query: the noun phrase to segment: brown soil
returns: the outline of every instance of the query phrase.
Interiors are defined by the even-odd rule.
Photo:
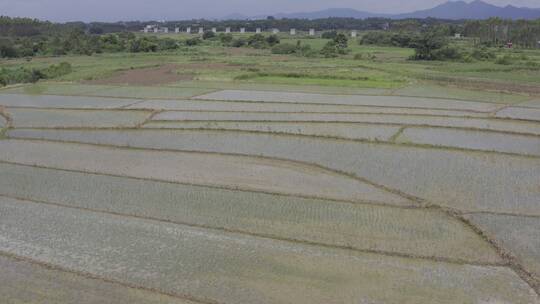
[[[157,67],[136,69],[119,72],[119,73],[108,78],[101,79],[97,80],[87,81],[84,83],[107,85],[111,84],[134,85],[150,86],[164,84],[193,80],[194,75],[191,73],[182,74],[176,73],[180,66],[170,64]]]
[[[121,71],[110,77],[96,80],[85,81],[84,84],[113,85],[133,85],[148,86],[168,84],[183,81],[190,81],[194,79],[197,70],[208,69],[216,70],[217,69],[236,69],[240,66],[223,63],[208,63],[203,62],[199,63],[175,64],[167,64],[162,66],[156,67],[136,69]]]

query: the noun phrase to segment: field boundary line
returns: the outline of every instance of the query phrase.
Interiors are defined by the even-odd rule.
[[[326,168],[317,164],[311,164],[313,165],[328,170],[341,173],[369,184],[399,195],[415,202],[419,203],[420,207],[428,207],[441,210],[445,212],[449,215],[461,220],[464,223],[479,233],[479,235],[491,244],[492,244],[502,258],[511,262],[512,264],[512,268],[523,280],[527,282],[536,293],[538,293],[538,285],[531,276],[527,275],[528,273],[523,266],[513,260],[509,260],[508,255],[502,249],[498,247],[494,241],[486,237],[482,230],[469,222],[461,216],[461,212],[458,210],[430,203],[428,203],[423,199],[409,195],[397,190],[390,189],[385,186],[376,184],[365,179],[352,174]],[[195,151],[201,153],[208,153],[217,154],[214,152],[207,152]],[[135,148],[139,150],[149,150],[147,149]],[[244,154],[231,154],[234,155],[246,155]],[[2,162],[6,164],[10,162]],[[177,149],[172,151],[178,151]],[[224,155],[230,155],[229,153]]]
[[[461,221],[466,225],[470,227],[482,238],[494,247],[496,251],[502,259],[504,261],[506,261],[507,266],[515,272],[523,281],[527,283],[534,292],[538,295],[540,295],[540,282],[533,273],[528,270],[511,251],[506,249],[497,239],[496,237],[491,236],[489,232],[482,229],[464,216],[464,214],[455,214],[455,218]]]
[[[342,93],[338,94],[334,93],[319,92],[295,91],[286,91],[283,93],[319,95],[338,96],[384,96],[403,97],[418,98],[427,99],[444,100],[455,101],[472,102],[490,104],[501,104],[504,102],[496,102],[477,100],[464,99],[449,97],[429,96],[407,95],[397,95],[393,94],[392,90],[400,90],[409,86],[403,86],[405,87],[391,88],[382,88],[381,90],[389,91],[384,94],[346,94]],[[216,92],[212,92],[204,94],[198,96],[203,96],[223,91],[231,91],[254,92],[269,92],[280,93],[282,92],[277,90],[251,89],[232,89],[229,88],[225,89],[220,89]],[[514,93],[510,93],[498,91],[487,91],[483,90],[479,93],[495,93],[504,94],[512,96],[523,96]],[[379,88],[365,88],[368,89],[381,89]],[[471,91],[478,92],[478,90],[468,90]],[[333,88],[342,88],[340,87],[330,87]],[[193,87],[185,87],[188,88],[195,88]]]
[[[441,110],[469,112],[489,114],[494,110],[477,110],[458,108],[425,107],[411,106],[386,105],[370,104],[352,104],[308,102],[265,101],[263,101],[212,99],[205,99],[200,97],[224,90],[217,90],[219,91],[188,97],[169,98],[159,97],[138,98],[134,97],[118,96],[88,95],[60,94],[41,94],[37,96],[79,97],[113,99],[126,100],[126,99],[136,101],[133,103],[146,102],[154,100],[159,101],[193,101],[216,102],[247,103],[260,104],[260,103],[269,104],[284,104],[307,105],[319,105],[363,107],[374,107],[391,108],[412,109]],[[455,101],[484,104],[496,106],[497,105],[506,105],[506,104],[482,101],[462,100],[458,99],[425,97],[413,96],[391,95],[344,95],[328,94],[331,96],[346,96],[393,97],[417,98],[428,99],[433,99],[446,100],[450,102]],[[32,94],[16,93],[3,93],[10,95],[18,95],[27,96]],[[277,92],[275,91],[264,91],[267,92]],[[118,109],[124,106],[116,107]]]
[[[238,192],[253,193],[265,194],[266,195],[284,197],[290,197],[307,200],[327,201],[329,202],[342,204],[370,206],[403,209],[420,209],[425,207],[416,205],[416,204],[408,199],[408,204],[401,205],[384,203],[376,201],[364,200],[356,201],[321,197],[275,192],[253,189],[246,189],[235,187],[229,187],[221,185],[187,183],[176,181],[147,178],[110,173],[87,171],[81,170],[60,168],[35,164],[28,164],[8,161],[0,160],[0,164],[5,164],[15,166],[27,167],[39,169],[56,170],[56,171],[77,173],[98,176],[104,176],[142,181],[178,185],[197,187]],[[179,151],[182,152],[204,153],[205,152],[189,151]]]
[[[466,216],[467,215],[483,215],[481,214],[496,216],[503,216],[520,217],[527,218],[540,219],[540,215],[520,214],[509,213],[503,212],[480,211],[469,211],[467,212],[462,212],[462,215]]]
[[[22,203],[27,203],[40,204],[95,213],[106,214],[116,216],[163,223],[167,223],[176,225],[203,229],[208,230],[249,236],[277,241],[281,241],[294,244],[324,248],[329,249],[334,249],[357,252],[367,254],[372,254],[392,257],[421,260],[426,260],[439,263],[444,263],[462,265],[471,265],[485,267],[508,267],[508,264],[503,260],[494,263],[475,261],[468,261],[464,259],[438,257],[436,256],[426,256],[390,251],[367,249],[356,248],[352,246],[334,245],[299,239],[283,237],[277,235],[261,233],[255,233],[239,229],[233,229],[208,225],[162,219],[156,217],[144,216],[84,207],[72,206],[64,204],[38,200],[29,199],[0,194],[0,197],[14,199]],[[449,219],[455,219],[454,217],[448,216]],[[447,216],[443,211],[440,213]]]
[[[448,118],[478,119],[494,119],[488,116],[488,113],[484,113],[467,111],[457,111],[457,112],[482,114],[482,116],[462,116],[452,115],[436,114],[402,113],[377,112],[373,111],[365,112],[339,112],[327,111],[323,112],[301,111],[243,111],[221,110],[189,110],[167,109],[156,109],[164,112],[183,113],[228,113],[251,114],[293,114],[326,115],[336,115],[340,116],[353,115],[364,115],[393,116],[422,116]],[[454,111],[452,110],[446,110],[426,109],[422,108],[420,109],[414,108],[414,110],[441,111]],[[411,110],[411,108],[384,107],[387,109],[407,109]],[[134,108],[137,110],[154,110],[151,108]],[[493,118],[497,120],[502,118]],[[515,119],[506,119],[510,121]],[[40,109],[46,109],[45,107]]]
[[[400,137],[407,128],[407,126],[402,126],[397,132],[390,137],[388,141],[392,143],[396,143],[398,138]]]
[[[128,108],[134,105],[146,102],[146,100],[138,100],[140,101],[135,101],[135,102],[124,105],[117,107],[113,108],[116,109],[127,110],[138,109],[136,108]],[[142,110],[147,110],[145,109],[144,109]]]
[[[255,123],[295,123],[299,124],[304,123],[335,124],[355,124],[401,126],[421,128],[436,128],[455,129],[473,131],[478,131],[498,133],[503,133],[513,135],[519,135],[540,136],[540,133],[527,133],[505,130],[498,130],[473,127],[446,126],[442,125],[426,124],[413,124],[409,123],[387,122],[354,121],[333,121],[311,120],[301,120],[303,121],[293,120],[197,120],[163,120],[157,119],[150,122],[165,123],[191,123],[195,122],[202,123],[210,123],[214,122],[221,123],[225,123],[229,122],[234,123],[240,123],[244,122]],[[540,121],[534,121],[534,123],[540,125]],[[489,120],[496,120],[502,118],[497,118]]]
[[[241,153],[230,153],[214,152],[198,150],[165,149],[157,149],[137,147],[126,145],[122,146],[114,145],[101,144],[74,142],[65,141],[65,143],[69,143],[82,145],[107,147],[120,150],[130,149],[142,151],[146,150],[149,151],[181,152],[192,153],[209,154],[231,156],[246,156],[256,158],[271,160],[277,160],[299,164],[302,164],[315,167],[329,172],[333,172],[346,177],[352,178],[375,187],[397,195],[408,200],[416,203],[422,206],[423,199],[402,192],[394,189],[389,188],[383,185],[380,185],[361,177],[359,177],[353,174],[329,168],[316,163],[307,162],[275,157],[269,157],[258,155],[253,155]],[[62,143],[62,141],[34,139],[25,139],[9,138],[16,141],[41,142],[58,142]]]
[[[233,156],[241,156],[271,160],[276,160],[315,167],[323,170],[354,179],[363,183],[368,184],[385,191],[399,196],[413,203],[411,206],[400,206],[403,208],[409,208],[413,206],[415,208],[440,208],[456,214],[461,214],[466,211],[455,208],[434,204],[424,199],[371,181],[367,179],[348,172],[326,167],[317,163],[294,160],[285,158],[246,154],[244,153],[232,153],[216,152],[200,150],[170,149],[159,149],[142,147],[128,146],[122,146],[106,144],[84,143],[73,141],[41,140],[43,139],[22,139],[14,138],[13,141],[42,142],[50,142],[65,143],[91,146],[104,147],[122,150],[151,151],[176,152],[202,154]],[[56,168],[36,165],[30,165],[0,160],[0,163],[5,163],[9,164],[65,171],[69,171],[92,174],[92,172],[88,172],[77,170],[60,169]],[[283,195],[288,196],[293,196],[310,199],[318,199],[313,197],[306,197],[268,192],[267,194]],[[345,202],[356,204],[359,202],[343,200],[328,199],[326,200]],[[126,177],[121,175],[94,173],[97,175],[105,175],[121,177]],[[132,177],[136,179],[156,181],[162,181],[146,178]],[[388,145],[395,145],[392,143],[382,142],[379,144]],[[522,156],[510,155],[514,157],[529,158],[526,156]],[[181,183],[170,181],[163,181],[175,184],[181,184]],[[205,186],[203,185],[189,184],[193,186]],[[468,151],[466,152],[483,153],[475,151]],[[382,204],[385,206],[395,206],[388,204]],[[363,201],[371,205],[372,202]],[[247,192],[255,192],[248,189]],[[518,213],[512,213],[516,215],[521,215]],[[235,188],[234,190],[241,191]]]
[[[143,120],[135,125],[134,129],[140,129],[146,124],[152,121],[153,117],[163,112],[160,110],[154,110]]]
[[[540,134],[516,132],[466,127],[458,127],[412,124],[385,123],[373,122],[347,122],[333,121],[329,122],[319,121],[267,121],[253,120],[249,121],[227,120],[150,120],[143,125],[154,123],[166,124],[199,123],[266,123],[270,124],[275,123],[308,124],[355,124],[379,126],[415,128],[421,128],[446,129],[464,131],[477,132],[496,133],[504,135],[510,135],[532,137],[540,137]],[[143,128],[146,130],[200,130],[213,131],[232,132],[255,133],[261,133],[282,135],[316,137],[321,138],[335,139],[352,141],[369,142],[367,139],[355,138],[336,137],[323,135],[311,135],[274,131],[263,131],[236,129],[202,127],[198,128],[171,128],[161,127],[159,128]],[[34,128],[26,127],[15,128],[18,129],[38,129],[49,130],[53,129],[64,130],[69,129],[74,130],[76,129],[81,130],[112,129],[110,128],[63,128],[53,127],[49,128],[39,127]],[[375,143],[391,143],[383,141],[371,141]],[[407,143],[394,143],[401,145],[410,145]],[[491,152],[486,150],[477,150],[480,151]],[[458,150],[463,148],[454,147]],[[434,145],[432,147],[438,147]]]
[[[121,286],[126,288],[139,290],[171,297],[180,300],[189,301],[202,304],[225,304],[211,300],[207,300],[195,299],[194,297],[186,295],[179,295],[163,291],[158,289],[146,287],[134,284],[123,282],[93,274],[89,272],[85,272],[69,269],[69,268],[23,256],[0,250],[0,256],[10,259],[31,264],[47,269],[72,274],[84,278]]]
[[[223,91],[222,89],[204,88],[201,89],[207,89],[210,91],[205,93],[199,94],[198,94],[191,96],[185,98],[188,99],[188,100],[193,98],[196,99],[197,97],[206,95],[211,94],[217,93]],[[185,87],[188,89],[192,89],[196,87],[194,87]],[[179,88],[177,87],[172,87],[175,88]],[[198,87],[197,89],[199,89]]]
[[[251,111],[223,111],[201,110],[175,110],[157,109],[165,113],[227,113],[250,114],[268,114],[278,116],[277,114],[322,115],[320,116],[328,115],[345,116],[349,115],[380,116],[395,116],[414,117],[421,118],[430,117],[454,119],[490,121],[495,121],[512,123],[527,122],[540,125],[540,118],[535,120],[520,118],[501,117],[489,116],[489,115],[477,117],[473,116],[457,116],[430,114],[398,113],[373,113],[359,112],[355,113],[335,112],[291,112]],[[302,120],[298,121],[290,120],[272,120],[266,119],[264,120],[235,120],[238,121],[251,121],[270,122],[274,121],[281,122],[329,122],[333,123],[344,122],[364,122],[362,121],[322,120]],[[226,120],[155,120],[158,121],[228,121]],[[136,109],[140,111],[149,111],[146,109]],[[404,123],[395,123],[399,125]],[[128,111],[131,109],[125,109]]]
[[[149,133],[163,131],[194,132],[211,132],[234,133],[257,134],[290,137],[300,137],[327,140],[331,140],[352,142],[368,144],[389,145],[404,147],[450,151],[468,153],[477,153],[501,155],[531,159],[539,159],[540,155],[529,154],[491,150],[476,149],[453,146],[436,145],[408,142],[394,142],[387,140],[374,140],[359,138],[350,138],[334,136],[301,134],[295,133],[259,131],[235,129],[203,128],[155,128],[145,127],[145,125],[151,122],[147,122],[138,127],[127,128],[123,127],[86,128],[54,127],[48,128],[38,127],[34,128],[30,127],[10,128],[6,130],[6,137],[10,139],[17,140],[67,143],[78,144],[88,144],[98,146],[136,149],[149,150],[179,152],[190,152],[205,153],[205,151],[193,150],[182,150],[166,148],[156,148],[117,144],[113,144],[85,141],[66,140],[42,137],[34,137],[16,136],[10,135],[10,131],[25,130],[50,131],[72,131],[89,132],[100,131],[147,132]],[[508,135],[514,135],[538,138],[540,135],[514,133]],[[404,129],[421,128],[436,128],[429,126],[403,126]],[[257,157],[257,155],[245,154],[246,156]],[[460,130],[471,131],[468,129],[462,129],[454,128]],[[495,133],[507,133],[503,132],[492,131]],[[444,129],[455,129],[451,128],[440,127]],[[214,152],[219,154],[221,152]]]
[[[272,101],[260,101],[238,100],[212,99],[207,99],[198,98],[194,99],[187,99],[193,101],[216,102],[225,102],[242,103],[265,104],[276,104],[299,105],[312,105],[335,106],[342,106],[365,107],[373,107],[390,108],[413,109],[438,110],[458,111],[479,113],[488,114],[493,110],[478,110],[458,108],[429,107],[407,106],[382,105],[378,104],[343,104],[339,103],[303,102]],[[376,97],[380,96],[385,97],[386,95],[372,95]],[[495,105],[500,105],[492,103],[486,102],[486,104]],[[169,99],[163,99],[166,100],[171,100]],[[449,100],[450,103],[452,100]]]
[[[125,109],[117,107],[113,108],[86,108],[52,107],[45,107],[27,106],[29,107],[23,106],[4,106],[5,109],[9,111],[11,109],[19,110],[40,111],[38,110],[47,111],[56,111],[60,112],[64,111],[81,112],[136,112],[146,112],[151,113],[153,109],[143,109],[139,108],[129,109]]]

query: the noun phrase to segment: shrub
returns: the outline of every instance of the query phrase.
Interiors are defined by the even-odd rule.
[[[449,46],[445,46],[441,48],[433,51],[432,54],[432,60],[438,60],[442,61],[451,60],[459,60],[463,58],[463,54],[455,47]]]
[[[413,41],[418,38],[413,34],[405,33],[401,33],[393,34],[391,37],[391,45],[394,46],[406,48],[410,48],[413,42]]]
[[[369,32],[364,35],[360,41],[360,44],[367,45],[375,45],[388,46],[392,45],[391,34],[384,32]]]
[[[320,52],[321,54],[322,55],[327,58],[333,58],[338,56],[337,47],[336,43],[333,40],[328,42],[327,43],[322,49]]]
[[[16,49],[13,46],[9,45],[0,45],[0,57],[5,58],[13,58],[18,57],[18,53]]]
[[[337,35],[338,34],[337,31],[327,31],[322,34],[322,38],[325,39],[334,39]]]
[[[52,65],[42,70],[38,69],[30,69],[21,67],[16,69],[12,69],[0,68],[0,85],[4,86],[6,85],[20,83],[34,83],[42,79],[46,79],[55,78],[72,72],[71,65],[68,63],[64,62],[57,65]]]
[[[231,34],[225,34],[221,33],[219,36],[219,38],[222,44],[226,46],[228,46],[232,43],[233,39],[233,35]]]
[[[316,52],[313,51],[309,45],[302,45],[300,40],[299,39],[295,45],[287,43],[275,45],[272,49],[272,53],[275,54],[295,54],[301,56],[308,57],[312,57],[316,55]]]
[[[318,54],[318,52],[312,49],[310,45],[299,45],[298,43],[296,54],[305,57],[316,57]]]
[[[275,35],[271,35],[265,38],[262,34],[256,34],[254,35],[249,37],[247,41],[247,44],[251,47],[259,49],[263,49],[265,48],[272,47],[280,43],[280,38]]]
[[[238,48],[241,47],[245,46],[247,43],[248,42],[244,39],[240,38],[238,39],[236,39],[231,42],[231,46],[234,47]]]
[[[212,31],[207,31],[203,33],[202,39],[204,40],[211,39],[216,37],[215,33]]]
[[[70,63],[64,62],[62,62],[57,65],[52,65],[42,71],[43,77],[41,78],[45,78],[50,79],[59,77],[68,74],[72,72],[72,67]]]
[[[272,51],[273,54],[292,54],[296,53],[297,49],[297,46],[292,44],[286,43],[282,44],[279,44],[274,46],[271,51]]]
[[[527,61],[525,64],[525,66],[532,68],[538,68],[540,67],[540,63],[533,61]]]
[[[266,38],[266,41],[271,48],[273,46],[280,43],[280,40],[277,35],[271,35]]]
[[[347,53],[348,41],[348,37],[344,34],[340,33],[336,35],[334,39],[328,42],[327,43],[320,52],[324,57],[329,58],[337,57],[338,55]]]
[[[194,46],[198,45],[202,42],[200,38],[196,37],[188,39],[185,42],[186,46]]]
[[[158,44],[149,38],[147,37],[142,37],[144,38],[139,38],[131,41],[130,44],[130,49],[129,47],[130,52],[138,53],[139,52],[155,52],[159,49]]]
[[[514,63],[514,58],[509,54],[505,54],[504,56],[500,57],[499,57],[495,60],[495,64],[506,65],[510,65]]]
[[[179,46],[177,41],[173,39],[169,38],[159,39],[158,44],[159,50],[173,50],[178,49]]]
[[[261,34],[257,34],[250,36],[247,41],[247,44],[251,47],[259,49],[265,48],[268,46],[265,37]]]
[[[496,55],[486,47],[482,47],[478,48],[475,48],[470,55],[473,59],[483,61],[496,59]]]

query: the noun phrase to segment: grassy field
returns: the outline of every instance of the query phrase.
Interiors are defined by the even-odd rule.
[[[390,94],[396,90],[402,95],[438,97],[442,96],[456,98],[521,100],[521,95],[540,94],[536,88],[529,88],[540,81],[540,51],[497,49],[492,50],[499,57],[509,54],[515,58],[510,65],[496,64],[492,61],[460,62],[433,62],[408,60],[415,51],[406,48],[367,46],[359,44],[358,39],[351,39],[349,43],[350,54],[334,58],[309,58],[292,55],[274,55],[268,50],[223,47],[219,41],[205,41],[200,45],[192,47],[183,47],[177,51],[157,53],[111,53],[88,56],[75,56],[36,58],[32,60],[2,60],[0,67],[19,67],[42,68],[54,63],[69,62],[73,67],[73,72],[54,80],[61,82],[80,82],[106,79],[121,72],[135,69],[156,67],[168,64],[174,65],[175,73],[182,76],[183,80],[161,84],[168,86],[191,87],[217,89],[230,88],[261,88],[281,90],[285,87],[296,86],[295,90],[322,92],[368,93],[372,92]],[[303,36],[293,37],[281,33],[281,43],[300,44],[310,45],[315,51],[321,49],[328,40]],[[187,39],[186,35],[168,34],[176,39]],[[469,42],[460,42],[464,49],[470,47]]]

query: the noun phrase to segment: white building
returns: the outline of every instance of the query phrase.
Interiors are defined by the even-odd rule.
[[[217,33],[217,29],[214,27],[213,29],[212,27],[212,32],[215,33]]]
[[[186,32],[187,34],[191,34],[191,27],[187,27]]]
[[[261,28],[256,28],[256,33],[260,34],[261,32]]]
[[[278,34],[279,33],[279,29],[274,28],[272,31],[273,34]]]
[[[226,33],[230,33],[231,32],[231,28],[230,27],[226,27],[225,32]]]
[[[290,29],[290,35],[296,35],[296,29],[292,28],[294,29]]]
[[[204,28],[203,27],[199,27],[199,31],[198,32],[199,34],[203,34],[204,32]]]
[[[144,29],[143,28],[144,33],[155,32],[155,29],[159,28],[158,27],[158,25],[146,25]]]
[[[310,29],[309,32],[309,36],[315,36],[315,29]]]
[[[146,25],[144,29],[142,31],[145,33],[168,33],[169,31],[170,30],[166,27],[160,27],[159,25],[153,24],[155,25]]]
[[[351,36],[352,38],[356,38],[357,36],[357,31],[355,30],[351,32]]]
[[[240,28],[240,33],[245,33],[246,29],[244,28]]]

